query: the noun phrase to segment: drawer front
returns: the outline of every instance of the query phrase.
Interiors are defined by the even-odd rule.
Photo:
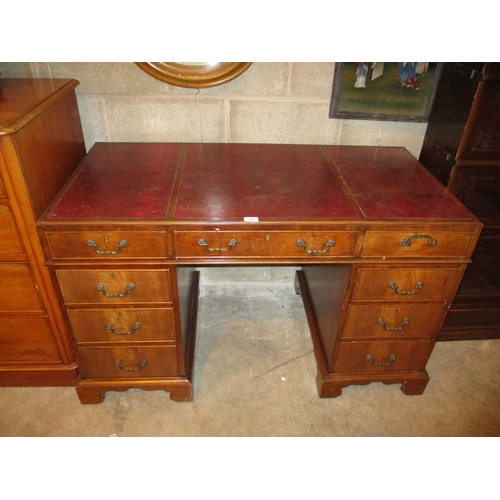
[[[283,257],[287,256],[300,257],[316,256],[333,257],[350,257],[354,255],[358,232],[354,231],[309,232],[302,232],[294,231],[292,232],[287,232],[265,233],[269,238],[269,248],[270,256],[276,256]]]
[[[430,233],[405,231],[367,231],[364,246],[362,252],[362,256],[367,257],[416,257],[420,258],[453,257],[469,257],[468,247],[475,233],[471,232],[459,232],[431,231]]]
[[[429,341],[401,341],[343,342],[341,343],[335,367],[335,372],[344,373],[377,372],[414,371],[423,370],[430,354],[430,347],[433,342]]]
[[[174,234],[176,253],[177,258],[202,257],[222,257],[226,258],[237,257],[292,257],[329,256],[336,257],[343,256],[348,257],[354,255],[355,246],[358,232],[352,231],[321,231],[313,232],[283,231],[275,232],[255,231],[251,232],[235,231],[176,231]]]
[[[389,305],[385,304],[373,305],[354,305],[350,304],[345,322],[342,338],[385,337],[407,336],[412,337],[432,337],[437,334],[446,313],[445,305],[427,304],[423,305],[413,304]]]
[[[358,274],[353,293],[352,300],[373,300],[396,301],[445,300],[449,298],[461,275],[461,269],[451,268],[437,268],[433,269],[425,268],[359,268]]]
[[[47,317],[43,316],[18,316],[2,315],[0,318],[0,363],[33,362],[61,362],[59,352]]]
[[[0,254],[24,254],[24,248],[13,217],[10,207],[7,205],[0,205]]]
[[[153,302],[158,303],[169,303],[171,299],[170,278],[168,270],[116,270],[111,269],[107,270],[56,270],[65,304],[99,304],[118,305],[126,303]]]
[[[37,292],[37,288],[33,278],[28,264],[18,263],[4,263],[0,265],[0,311],[42,311],[43,307],[39,296]]]
[[[149,309],[138,308],[134,309],[103,309],[81,310],[69,310],[68,314],[76,340],[80,343],[91,342],[134,342],[175,340],[174,314],[171,308],[161,308]]]
[[[114,231],[108,232],[98,231],[80,232],[45,232],[52,259],[126,259],[149,258],[166,258],[167,252],[166,233],[162,231]]]
[[[268,252],[268,243],[265,238],[265,233],[254,232],[228,231],[175,231],[174,234],[176,257],[180,258],[193,257],[219,257],[224,258],[254,256],[265,256]]]
[[[179,375],[179,369],[177,359],[177,351],[175,347],[102,347],[94,348],[80,347],[78,353],[81,360],[80,368],[83,379],[110,379],[171,377]]]

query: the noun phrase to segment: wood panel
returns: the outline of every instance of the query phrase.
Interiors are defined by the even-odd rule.
[[[70,270],[58,270],[57,274],[64,299],[66,304],[97,304],[118,305],[128,303],[171,303],[171,297],[169,270],[137,270],[116,268],[118,269]]]

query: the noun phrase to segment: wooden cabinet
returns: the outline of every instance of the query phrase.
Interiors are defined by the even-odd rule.
[[[44,257],[35,227],[35,223],[84,156],[85,150],[75,91],[78,82],[72,80],[34,79],[0,79],[0,385],[74,385],[77,378],[76,364],[69,345],[62,315],[47,270],[44,266]]]
[[[267,145],[123,143],[119,144],[96,144],[37,224],[50,272],[82,374],[76,388],[82,403],[100,403],[107,391],[135,388],[166,390],[175,401],[191,401],[199,274],[206,265],[299,265],[296,284],[305,306],[318,367],[318,390],[320,397],[337,397],[347,385],[377,382],[400,384],[406,394],[422,394],[429,380],[425,366],[479,236],[482,224],[436,182],[406,150],[399,148]]]
[[[484,228],[469,266],[437,340],[460,340],[490,338],[500,338],[500,63],[444,63],[442,73],[419,160],[461,201],[483,222]]]

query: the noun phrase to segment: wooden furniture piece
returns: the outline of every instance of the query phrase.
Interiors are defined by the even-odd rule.
[[[34,223],[55,196],[86,153],[74,88],[79,84],[74,80],[34,79],[0,79],[0,386],[43,385],[74,385],[77,377],[75,364],[72,359],[62,316],[52,286]]]
[[[214,265],[300,265],[295,286],[304,300],[318,366],[318,389],[321,397],[336,397],[348,385],[375,382],[401,384],[405,394],[421,394],[430,378],[424,368],[478,238],[482,224],[459,203],[403,148],[234,144],[99,143],[95,145],[38,223],[41,241],[77,356],[81,377],[76,388],[82,403],[100,403],[106,391],[134,388],[166,390],[176,402],[192,400],[192,374],[196,325],[199,269]]]
[[[443,70],[419,160],[470,210],[483,222],[484,228],[472,259],[473,263],[467,271],[437,340],[458,340],[500,338],[500,63],[444,63]]]

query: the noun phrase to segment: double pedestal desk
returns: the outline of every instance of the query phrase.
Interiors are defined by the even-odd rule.
[[[295,145],[129,143],[96,143],[37,224],[51,278],[66,322],[79,372],[76,390],[82,403],[100,403],[107,391],[121,391],[133,388],[168,391],[174,401],[190,401],[193,397],[193,371],[200,268],[216,265],[298,265],[295,286],[304,303],[318,368],[317,384],[320,397],[338,397],[346,385],[375,383],[400,384],[404,394],[422,394],[430,378],[424,369],[481,231],[481,223],[458,202],[403,148]]]

